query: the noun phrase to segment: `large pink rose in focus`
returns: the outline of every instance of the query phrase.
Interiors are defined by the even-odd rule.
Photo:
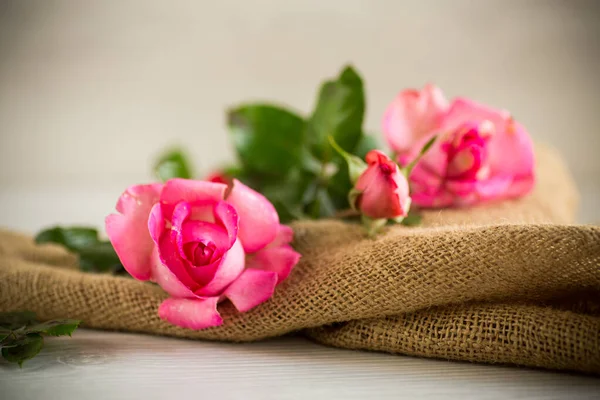
[[[436,86],[428,84],[421,90],[408,89],[399,93],[386,110],[383,118],[382,129],[389,145],[396,154],[398,163],[402,166],[406,166],[417,157],[422,147],[427,143],[441,123],[448,109],[448,103],[441,90]]]
[[[402,217],[406,216],[410,207],[409,186],[405,177],[400,171],[397,164],[381,151],[377,150],[371,150],[366,156],[367,168],[359,177],[354,187],[354,191],[356,196],[353,206],[357,209],[364,215],[373,219],[386,219]]]
[[[290,247],[293,234],[290,228],[279,224],[279,218],[273,206],[265,197],[234,179],[230,191],[226,184],[204,181],[173,179],[164,184],[138,185],[130,187],[119,199],[116,208],[119,213],[106,217],[106,231],[124,267],[135,278],[142,281],[149,280],[156,282],[171,296],[159,306],[159,316],[173,324],[192,329],[201,329],[222,324],[222,320],[217,310],[217,303],[229,299],[240,312],[246,311],[271,298],[276,285],[286,278],[301,256]]]
[[[493,109],[463,98],[457,98],[452,104],[440,125],[435,131],[439,136],[432,147],[417,164],[410,176],[411,196],[416,205],[431,208],[469,205],[484,201],[519,197],[528,193],[535,183],[533,144],[526,130],[512,118],[508,112]]]

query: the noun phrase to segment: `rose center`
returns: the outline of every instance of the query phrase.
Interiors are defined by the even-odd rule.
[[[211,242],[206,243],[196,242],[192,242],[194,243],[189,243],[184,246],[184,251],[186,256],[191,263],[195,266],[201,266],[210,264],[213,260],[213,256],[215,255],[216,248],[215,244]]]

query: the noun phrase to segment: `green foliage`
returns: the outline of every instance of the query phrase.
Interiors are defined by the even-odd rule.
[[[43,336],[58,336],[71,335],[82,321],[68,319],[60,320],[54,320],[43,322],[38,322],[34,313],[27,311],[19,311],[21,312],[0,313],[0,347],[2,357],[9,362],[16,363],[22,366],[23,362],[35,357],[43,347],[44,343]]]
[[[179,178],[190,179],[192,175],[190,164],[188,159],[181,150],[176,149],[172,149],[163,154],[157,161],[154,167],[155,175],[163,182],[173,178]]]
[[[303,117],[283,108],[265,104],[248,104],[229,110],[227,117],[229,130],[238,156],[239,166],[230,170],[234,172],[230,177],[236,177],[263,194],[274,204],[283,223],[293,219],[330,217],[338,211],[349,207],[347,196],[352,184],[343,158],[336,154],[329,141],[330,136],[338,144],[340,149],[350,155],[356,155],[357,150],[362,156],[375,145],[373,139],[363,134],[362,124],[364,119],[365,103],[363,84],[359,75],[352,67],[346,66],[336,78],[327,80],[321,85],[314,109],[309,116]]]
[[[78,255],[81,270],[88,272],[110,273],[117,274],[124,274],[125,271],[115,251],[110,242],[99,240],[97,230],[92,228],[84,227],[63,227],[57,226],[42,231],[36,235],[35,240],[37,244],[49,243],[53,243],[61,245]]]
[[[302,145],[304,141],[304,129],[305,123],[301,117],[283,108],[265,104],[253,104],[238,107],[229,111],[227,116],[227,120],[233,142],[239,158],[246,170],[260,174],[276,176],[284,176],[293,167],[300,163],[302,152]]]

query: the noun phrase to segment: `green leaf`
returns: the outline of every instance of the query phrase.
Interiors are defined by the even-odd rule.
[[[347,152],[340,147],[332,136],[330,136],[329,141],[332,147],[343,157],[347,164],[348,168],[350,181],[354,184],[358,180],[360,176],[367,168],[367,164],[361,159]]]
[[[299,168],[294,168],[284,177],[267,179],[265,178],[249,186],[261,193],[271,201],[275,207],[282,223],[286,223],[292,220],[305,218],[304,209],[306,202],[312,201],[312,196],[309,200],[306,197],[311,195],[311,187],[317,177]]]
[[[78,250],[80,265],[81,269],[86,272],[107,272],[116,273],[123,269],[119,258],[110,242],[106,241],[99,241],[95,243]]]
[[[405,226],[417,226],[421,224],[422,220],[422,215],[417,211],[415,207],[410,207],[408,214],[400,223]]]
[[[28,311],[19,311],[13,312],[0,313],[0,326],[3,330],[3,331],[7,330],[11,331],[21,327],[32,323],[36,321],[36,316],[34,312]]]
[[[357,200],[358,196],[362,193],[359,189],[352,188],[349,192],[347,196],[348,196],[348,202],[352,210],[357,211],[359,211],[356,205]]]
[[[308,122],[307,129],[307,140],[313,152],[321,159],[328,163],[328,137],[333,136],[334,140],[344,149],[352,150],[356,147],[362,135],[362,126],[365,109],[365,100],[362,80],[352,67],[346,66],[337,79],[327,81],[322,84],[314,111]]]
[[[302,118],[288,110],[267,104],[251,104],[238,107],[229,111],[227,116],[229,129],[239,158],[243,165],[245,170],[257,172],[272,176],[283,176],[293,167],[301,163],[304,138],[305,123]]]
[[[378,140],[376,136],[364,134],[361,138],[359,142],[353,152],[356,156],[363,160],[364,160],[368,152],[374,149],[377,149],[381,147]]]
[[[76,251],[98,241],[98,233],[96,229],[87,227],[75,227],[65,228],[57,226],[52,228],[44,230],[37,234],[35,238],[36,243],[40,244],[45,243],[54,243],[62,245],[72,251]]]
[[[322,187],[316,189],[315,197],[312,203],[308,205],[309,213],[311,217],[315,219],[322,218],[327,218],[332,216],[336,213],[336,208],[328,193],[326,189]]]
[[[28,360],[34,357],[39,353],[43,346],[43,338],[40,334],[29,334],[19,341],[18,345],[13,347],[6,347],[2,348],[2,357],[10,362],[18,363],[21,368],[24,361]]]
[[[344,166],[338,170],[336,174],[329,179],[327,187],[330,197],[335,206],[339,210],[348,209],[350,206],[348,200],[348,193],[354,187],[350,180],[348,168]]]
[[[30,326],[26,329],[28,333],[43,333],[47,335],[54,336],[62,336],[66,335],[71,336],[75,329],[80,325],[81,321],[77,320],[69,319],[65,319],[63,320],[54,320],[48,321]]]
[[[177,178],[190,179],[192,176],[190,164],[187,158],[181,150],[173,149],[160,156],[155,165],[154,170],[156,176],[163,182],[173,178]]]

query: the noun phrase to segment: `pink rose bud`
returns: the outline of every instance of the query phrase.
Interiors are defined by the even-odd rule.
[[[432,147],[417,164],[410,175],[411,193],[414,203],[422,207],[441,207],[469,205],[483,201],[519,197],[528,193],[534,185],[534,159],[532,142],[525,129],[512,118],[508,112],[492,109],[460,97],[453,102],[438,131],[439,137]]]
[[[357,181],[353,190],[353,206],[360,211],[363,215],[373,219],[391,219],[406,216],[410,207],[409,187],[405,176],[401,173],[397,164],[381,151],[377,150],[372,150],[367,154],[365,159],[368,165],[367,169],[361,174]]]
[[[440,89],[433,85],[428,84],[420,91],[411,89],[402,91],[387,108],[383,118],[382,129],[391,149],[397,154],[397,160],[401,166],[406,166],[416,158],[423,147],[434,135],[448,109],[448,103]]]
[[[136,279],[154,281],[171,296],[160,305],[158,313],[162,319],[185,328],[200,329],[220,325],[223,321],[216,308],[219,302],[228,298],[240,312],[245,312],[272,297],[276,285],[288,276],[300,257],[290,246],[293,234],[290,228],[280,225],[278,216],[272,204],[263,196],[235,179],[230,188],[221,183],[171,178],[166,184],[138,185],[130,187],[120,198],[116,207],[118,213],[106,217],[106,231],[124,267]]]

